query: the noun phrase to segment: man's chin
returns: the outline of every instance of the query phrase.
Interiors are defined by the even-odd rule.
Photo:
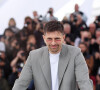
[[[51,49],[50,48],[50,52],[55,53],[57,53],[59,50],[55,48]]]

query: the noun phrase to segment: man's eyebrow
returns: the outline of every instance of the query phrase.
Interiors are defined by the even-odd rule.
[[[55,39],[62,39],[60,37],[56,37]]]
[[[49,37],[48,37],[47,39],[53,39]]]

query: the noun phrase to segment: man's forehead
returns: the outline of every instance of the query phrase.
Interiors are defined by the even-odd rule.
[[[54,31],[52,32],[46,32],[45,35],[55,35],[56,37],[56,34],[61,35],[63,34],[59,31]]]

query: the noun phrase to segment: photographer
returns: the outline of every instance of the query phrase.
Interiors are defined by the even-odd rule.
[[[25,51],[26,55],[26,59],[27,57],[28,56],[30,51],[36,49],[37,47],[36,43],[36,39],[34,35],[30,35],[28,38],[26,44],[27,42],[26,47],[26,53]]]
[[[94,23],[90,23],[89,26],[89,31],[91,34],[93,39],[94,38],[95,38],[96,26]]]
[[[6,28],[8,29],[5,29],[3,37],[4,37],[4,42],[7,48],[9,48],[9,43],[12,37],[15,35],[11,28]]]
[[[65,43],[70,45],[74,45],[74,37],[72,33],[71,32],[71,28],[70,24],[66,23],[62,26],[64,26],[64,30],[65,38]]]
[[[44,32],[43,28],[44,24],[43,26],[44,22],[40,22],[42,23],[38,23],[36,27],[36,32],[35,30],[34,34],[36,38],[36,42],[37,48],[39,48],[45,45],[43,38],[43,34]]]
[[[20,48],[21,48],[25,49],[26,47],[26,43],[28,35],[26,31],[22,30],[19,32],[18,42],[19,41]]]
[[[72,29],[71,27],[71,31],[75,36],[76,37],[80,37],[80,31],[84,31],[87,30],[87,26],[85,22],[82,20],[82,16],[79,14],[76,15],[72,14],[70,16],[70,22]]]
[[[82,19],[85,23],[87,21],[87,17],[84,12],[80,11],[79,9],[79,5],[77,4],[75,4],[74,10],[73,14],[78,15],[76,14],[80,14],[82,17]]]
[[[91,50],[90,48],[92,55],[93,53],[94,59],[94,66],[93,75],[96,76],[97,75],[97,71],[100,66],[100,29],[99,27],[96,31],[95,35],[96,37],[96,39],[92,39],[91,42],[91,46],[90,44]],[[95,48],[94,49],[94,47],[95,47]]]
[[[8,27],[12,29],[12,30],[15,34],[19,32],[19,30],[16,26],[16,22],[14,18],[10,18],[8,25]]]
[[[22,30],[20,30],[24,33],[25,32],[28,37],[30,34],[33,34],[36,28],[36,24],[38,24],[34,21],[33,21],[31,17],[27,16],[26,18],[25,16],[24,26]]]
[[[47,21],[57,21],[58,20],[53,14],[53,10],[54,12],[53,8],[49,8],[49,11],[48,9],[47,13],[45,17]]]
[[[33,19],[37,24],[39,21],[39,16],[37,11],[33,11]]]
[[[81,49],[81,53],[82,52],[88,66],[90,70],[90,73],[93,69],[94,61],[93,59],[93,56],[89,54],[88,47],[84,42],[80,42],[79,47]]]
[[[91,36],[90,32],[86,31],[81,31],[80,33],[80,37],[77,37],[75,40],[75,46],[79,46],[79,43],[82,42],[84,42],[89,48],[91,38],[90,34]]]
[[[98,16],[97,16],[94,22],[96,25],[96,29],[100,28],[100,15]]]
[[[11,67],[13,68],[13,66],[23,67],[26,61],[26,59],[25,52],[22,50],[20,50],[17,54],[15,58],[13,59],[11,63]]]
[[[8,59],[7,58],[5,53],[6,49],[5,48],[5,44],[2,42],[0,42],[0,66],[3,70],[4,71],[4,75],[5,79],[8,79],[8,76],[10,73],[11,72]]]
[[[14,38],[11,38],[10,43],[10,47],[7,49],[6,53],[8,60],[9,58],[10,63],[15,57],[20,48],[19,42],[16,37],[12,37]]]

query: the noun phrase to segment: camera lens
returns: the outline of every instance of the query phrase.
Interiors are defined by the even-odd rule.
[[[31,22],[27,21],[26,23],[27,25],[31,24]]]
[[[87,38],[84,38],[84,41],[87,41],[85,42],[89,41],[89,38],[85,37]]]
[[[22,56],[25,56],[25,53],[21,53]]]

